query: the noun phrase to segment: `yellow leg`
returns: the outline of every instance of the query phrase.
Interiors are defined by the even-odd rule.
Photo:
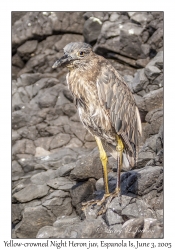
[[[124,145],[121,139],[118,135],[116,135],[117,143],[117,145],[116,150],[118,155],[117,159],[117,163],[118,167],[117,168],[117,184],[116,188],[115,193],[119,193],[120,191],[120,175],[122,163],[122,157],[124,146]]]
[[[109,193],[108,180],[107,165],[107,156],[102,144],[101,140],[97,137],[95,137],[99,150],[100,154],[100,158],[102,163],[103,169],[104,182],[105,190],[105,195],[107,195],[107,197]]]

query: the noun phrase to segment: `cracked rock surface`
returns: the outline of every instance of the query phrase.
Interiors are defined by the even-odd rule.
[[[12,238],[145,238],[163,238],[163,92],[163,12],[58,12],[52,12],[12,12]],[[62,54],[62,49],[68,42],[84,41],[91,44],[95,52],[107,58],[124,78],[134,96],[140,112],[143,130],[140,146],[137,166],[127,172],[121,172],[121,197],[114,197],[103,214],[99,215],[100,205],[92,205],[82,211],[82,202],[86,202],[92,199],[102,199],[104,192],[103,173],[98,151],[94,137],[81,124],[72,96],[67,87],[66,80],[67,69],[52,69],[52,65]],[[114,191],[117,184],[116,161],[108,154],[108,176],[110,193]]]

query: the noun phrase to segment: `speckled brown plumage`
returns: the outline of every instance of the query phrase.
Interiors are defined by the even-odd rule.
[[[112,154],[116,159],[116,145],[117,147],[116,133],[122,139],[124,146],[124,153],[129,163],[127,167],[123,164],[123,168],[132,168],[136,162],[138,153],[139,136],[141,133],[141,123],[139,113],[133,95],[121,76],[107,60],[101,56],[95,54],[92,50],[90,46],[84,43],[71,43],[64,48],[65,56],[56,64],[64,64],[69,68],[69,72],[67,76],[67,82],[70,90],[73,94],[80,118],[85,127],[95,136],[99,137],[103,144],[104,148]],[[83,56],[80,55],[80,50],[83,54]]]

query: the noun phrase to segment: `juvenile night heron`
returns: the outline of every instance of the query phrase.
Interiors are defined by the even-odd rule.
[[[137,161],[139,137],[141,134],[141,122],[139,112],[134,99],[133,95],[121,76],[105,58],[94,53],[90,45],[82,42],[68,43],[64,48],[64,56],[55,62],[52,68],[55,68],[59,66],[66,66],[69,70],[67,77],[68,86],[73,96],[82,123],[95,138],[99,149],[101,162],[102,162],[105,191],[105,193],[101,201],[96,201],[93,203],[102,204],[109,196],[114,197],[118,195],[120,191],[120,172],[122,168],[127,171],[134,167]],[[115,191],[111,194],[109,193],[107,169],[107,156],[105,151],[107,151],[116,159],[117,167],[117,185]]]

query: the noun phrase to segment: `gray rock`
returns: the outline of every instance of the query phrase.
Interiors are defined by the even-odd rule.
[[[83,144],[80,140],[76,138],[72,138],[69,142],[65,147],[69,148],[73,148],[78,147],[78,148],[83,146]]]
[[[47,237],[47,239],[52,238],[50,239],[57,238],[62,238],[63,232],[63,228],[61,228],[50,226],[45,226],[41,228],[40,228],[36,236],[36,238],[40,239],[44,238],[42,239],[46,239]]]
[[[70,163],[68,164],[67,164],[63,166],[62,165],[59,169],[59,175],[60,177],[64,177],[70,174],[71,171],[75,168],[76,164],[77,163]]]
[[[73,42],[83,42],[84,40],[82,35],[74,34],[64,34],[60,40],[56,43],[55,42],[55,47],[57,51],[59,51],[63,49],[68,43]]]
[[[153,21],[153,16],[149,13],[145,12],[141,13],[137,12],[133,15],[132,14],[131,20],[135,20],[134,21],[143,25],[146,25],[147,21],[149,23],[152,19]]]
[[[139,170],[138,173],[138,182],[137,187],[138,185],[138,192],[137,190],[138,195],[143,195],[150,192],[152,190],[158,190],[158,191],[162,189],[163,170],[163,168],[159,166],[153,166],[155,167],[149,166],[148,166],[144,168]]]
[[[160,69],[164,68],[163,67],[163,51],[159,51],[155,57],[146,65],[149,66],[154,66],[159,68]]]
[[[24,139],[17,141],[16,142],[13,146],[12,149],[12,153],[13,155],[18,154],[30,154],[34,155],[35,153],[35,148],[34,144],[32,140]]]
[[[57,219],[53,224],[54,227],[58,227],[58,228],[67,226],[68,227],[74,225],[76,223],[80,222],[80,218],[78,216],[72,215],[71,216],[67,216],[63,218],[57,218]]]
[[[26,60],[29,58],[27,57],[26,59],[27,54],[29,57],[33,51],[34,52],[36,50],[38,42],[37,40],[31,40],[33,41],[28,41],[24,43],[24,44],[19,47],[18,47],[17,51],[19,55],[20,56]]]
[[[92,142],[96,141],[95,140],[94,136],[92,136],[87,130],[87,133],[85,137],[85,141]]]
[[[49,150],[51,141],[53,140],[53,137],[40,137],[42,138],[38,138],[38,139],[34,141],[35,146],[37,147],[41,147],[47,150]]]
[[[23,68],[24,67],[24,63],[20,56],[16,53],[12,58],[12,65],[16,66],[20,68]]]
[[[83,34],[85,38],[85,40],[89,43],[94,41],[97,40],[98,37],[100,33],[102,25],[102,23],[100,19],[94,17],[90,17],[84,24]]]
[[[31,126],[27,127],[23,127],[19,129],[18,128],[18,133],[20,136],[21,137],[26,138],[31,140],[35,140],[38,136],[38,132],[36,128],[36,126]]]
[[[39,229],[45,226],[47,226],[52,225],[55,219],[55,217],[50,211],[45,208],[42,207],[42,206],[39,206],[35,207],[26,207],[24,210],[23,214],[23,218],[22,220],[15,229],[16,236],[19,238],[35,238]]]
[[[40,185],[46,184],[48,180],[53,179],[59,176],[59,170],[52,170],[50,169],[45,172],[43,172],[36,174],[31,177],[31,182],[35,184]]]
[[[70,103],[66,104],[65,104],[63,108],[63,110],[64,114],[70,117],[74,115],[77,111],[77,110],[74,104]]]
[[[42,205],[51,211],[54,215],[58,217],[58,216],[62,217],[63,216],[69,216],[72,212],[71,198],[67,197],[68,198],[55,197],[54,198],[47,200],[46,201],[42,203]]]
[[[159,47],[162,51],[163,41],[163,30],[162,28],[158,28],[149,39],[147,43],[150,44],[153,49],[159,49]]]
[[[93,149],[97,146],[96,142],[85,142],[84,147],[88,149]]]
[[[57,99],[57,95],[56,94],[54,95],[50,93],[46,93],[39,99],[38,103],[40,108],[54,107],[56,103]]]
[[[142,232],[141,238],[145,238],[144,239],[148,238],[152,238],[156,239],[165,237],[164,236],[163,233],[163,227],[162,223],[158,222],[156,219],[150,218],[145,218],[144,221],[143,233]]]
[[[95,190],[95,180],[90,178],[88,181],[84,182],[80,182],[75,186],[71,189],[70,193],[72,198],[72,205],[77,208],[76,209],[77,213],[81,215],[82,214],[81,207],[81,202],[84,202],[88,200],[89,199],[91,199],[92,195]]]
[[[76,137],[82,141],[84,141],[85,136],[87,131],[84,127],[80,122],[72,122],[74,121],[68,123],[70,126],[70,128],[72,132]]]
[[[72,179],[80,181],[81,180],[85,180],[89,178],[93,178],[98,179],[102,177],[103,176],[102,171],[102,167],[98,152],[97,151],[95,155],[90,154],[86,156],[83,157],[76,162],[76,167],[71,171],[70,176]]]
[[[64,190],[62,191],[67,191],[71,189],[72,189],[72,187],[77,183],[74,181],[72,181],[66,178],[62,177],[57,177],[59,178],[52,179],[47,182],[47,185],[55,189]]]
[[[148,65],[150,66],[146,66],[145,71],[144,69],[145,75],[146,75],[148,79],[153,80],[162,72],[157,68],[158,67],[152,66]]]
[[[12,131],[12,145],[14,145],[15,141],[19,140],[20,138],[21,140],[21,137],[19,133],[17,131],[13,130]]]
[[[106,213],[106,218],[108,225],[112,226],[110,225],[120,224],[124,222],[124,221],[121,216],[116,213],[110,209],[108,209]]]
[[[50,121],[49,120],[50,125],[57,126],[63,126],[69,124],[70,121],[69,120],[67,116],[60,116],[60,117],[54,120]]]
[[[150,92],[143,96],[143,97],[142,101],[138,102],[138,104],[139,110],[146,111],[151,111],[151,110],[159,108],[163,106],[163,88],[161,88]]]
[[[132,87],[135,93],[136,92],[141,91],[146,86],[150,83],[149,82],[144,72],[144,69],[140,69],[142,70],[138,70],[134,78],[132,83]]]
[[[22,173],[23,171],[21,167],[17,161],[12,161],[12,173]]]
[[[130,219],[135,218],[143,217],[145,218],[149,217],[156,218],[156,214],[153,210],[152,211],[147,203],[142,200],[136,199],[136,202],[133,202],[122,209],[122,211],[121,215],[124,216],[125,216]]]
[[[142,218],[138,218],[136,219],[132,219],[128,220],[123,224],[121,233],[120,238],[136,238],[140,236],[144,225],[144,219]]]
[[[23,208],[22,204],[12,204],[12,223],[15,224],[19,223],[21,221],[22,217],[22,212]]]
[[[13,197],[17,200],[21,202],[27,202],[32,200],[38,198],[45,196],[48,192],[49,188],[47,185],[36,185],[32,184],[25,187],[25,188],[18,192],[13,195]]]
[[[50,152],[46,150],[41,147],[36,147],[36,150],[35,157],[41,157],[46,156],[52,154]]]
[[[15,108],[15,107],[21,104],[23,104],[23,101],[22,101],[19,93],[18,92],[14,93],[14,95],[12,97],[12,105],[13,111]]]
[[[153,110],[147,113],[146,118],[145,116],[145,120],[148,122],[145,126],[143,130],[143,137],[146,138],[150,137],[152,135],[157,134],[161,125],[163,121],[163,109],[156,109],[154,110]]]
[[[150,45],[148,44],[142,44],[141,47],[142,51],[145,56],[148,56],[150,51]]]
[[[69,142],[71,137],[69,136],[71,135],[61,133],[57,135],[53,138],[53,139],[50,144],[50,149],[58,148],[65,145]]]

